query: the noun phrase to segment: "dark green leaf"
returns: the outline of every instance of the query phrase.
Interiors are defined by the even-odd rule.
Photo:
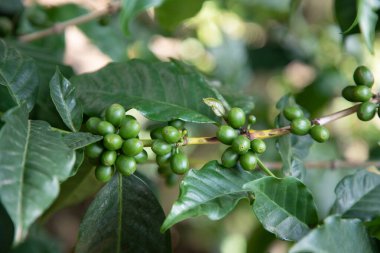
[[[20,105],[25,102],[29,111],[32,109],[35,103],[38,90],[38,85],[39,83],[37,67],[33,60],[31,58],[22,56],[19,51],[9,46],[2,40],[0,40],[0,84],[6,87],[12,100],[18,105]]]
[[[76,99],[75,90],[75,86],[72,85],[69,80],[64,77],[57,67],[55,73],[50,82],[50,94],[53,102],[57,110],[66,126],[73,131],[76,132],[80,129],[82,122],[83,118],[83,114],[82,107]]]
[[[378,240],[380,240],[380,217],[377,217],[377,218],[369,222],[365,222],[364,225],[366,226],[368,233],[369,231],[370,236],[376,238]]]
[[[24,242],[16,246],[10,253],[58,253],[63,252],[61,251],[59,243],[55,240],[39,227],[33,226],[28,236]]]
[[[196,13],[200,11],[205,0],[201,0],[183,1],[179,3],[178,0],[165,0],[163,4],[155,10],[156,15],[157,19],[162,26],[168,29],[174,29],[178,25],[184,20],[188,18],[193,17]]]
[[[336,200],[332,208],[331,213],[338,213],[345,217],[359,218],[363,220],[369,220],[377,216],[380,216],[380,173],[376,168],[365,170],[361,170],[354,174],[347,176],[340,181],[335,190],[336,196]]]
[[[221,92],[221,93],[231,107],[238,107],[242,109],[247,114],[252,112],[255,107],[255,102],[253,97],[246,94],[241,94],[237,93],[237,94],[230,92]]]
[[[339,26],[342,32],[346,34],[351,34],[360,32],[359,31],[359,29],[357,25],[358,22],[356,18],[357,16],[357,0],[335,0],[334,8],[335,12],[335,16]]]
[[[168,121],[176,118],[191,122],[202,123],[213,123],[219,120],[207,106],[202,101],[203,98],[210,97],[216,97],[215,93],[208,85],[207,81],[197,72],[191,68],[177,62],[161,62],[153,64],[140,60],[132,60],[126,63],[112,63],[97,72],[76,76],[70,80],[77,88],[77,94],[84,107],[84,112],[90,115],[100,115],[105,108],[113,103],[119,103],[128,108],[137,108],[143,115],[152,120],[161,121]]]
[[[309,226],[315,226],[318,222],[318,217],[316,207],[311,193],[304,184],[294,177],[289,177],[281,179],[272,177],[267,177],[251,182],[244,185],[244,188],[253,192],[255,196],[255,200],[253,204],[253,210],[257,218],[261,222],[265,229],[273,233],[281,239],[295,241],[299,240],[309,232]]]
[[[373,52],[373,46],[375,38],[375,34],[376,24],[378,20],[378,17],[376,12],[379,8],[380,6],[380,2],[376,0],[358,0],[357,3],[358,12],[357,14],[357,18],[361,33],[367,46],[367,47],[372,54]]]
[[[59,189],[59,182],[64,180],[69,176],[75,161],[75,155],[74,151],[67,147],[63,141],[60,134],[51,130],[49,125],[45,122],[41,121],[29,121],[26,106],[24,105],[8,111],[3,117],[6,123],[0,131],[0,195],[1,201],[11,217],[16,229],[15,237],[17,243],[25,236],[29,227],[50,205],[58,195]]]
[[[372,245],[364,226],[358,219],[342,219],[337,216],[330,216],[325,219],[324,225],[314,229],[306,236],[291,248],[290,253],[316,253],[327,252],[331,253],[336,252],[355,253],[359,252],[374,253],[379,251]]]
[[[95,166],[88,161],[89,160],[84,160],[83,164],[80,167],[75,175],[67,180],[61,184],[60,191],[59,195],[54,202],[50,207],[44,214],[43,220],[45,220],[51,215],[57,211],[65,207],[79,203],[83,201],[94,194],[100,189],[103,184],[96,179],[94,174]]]
[[[88,209],[80,226],[78,242],[76,248],[76,252],[81,253],[98,253],[102,252],[106,253],[113,252],[117,253],[124,252],[171,252],[170,233],[161,234],[159,229],[165,217],[165,216],[157,200],[146,184],[135,175],[124,177],[118,173],[98,194]]]
[[[180,194],[177,201],[176,201],[160,230],[165,231],[175,224],[188,218],[202,215],[206,215],[213,220],[221,219],[234,209],[239,200],[248,197],[247,192],[241,188],[246,183],[261,177],[259,173],[251,173],[235,168],[231,169],[227,169],[219,165],[217,161],[211,161],[204,166],[199,170],[191,170],[185,177],[181,183],[180,188]]]
[[[296,177],[302,180],[305,175],[305,167],[303,161],[306,157],[313,142],[309,135],[303,136],[290,134],[283,136],[279,137],[276,141],[276,146],[280,154],[283,164],[282,171],[285,176],[291,176]],[[282,112],[282,111],[286,106],[295,104],[293,96],[286,95],[277,103],[277,107],[281,112],[276,119],[276,127],[281,127],[289,125],[289,121],[287,121]]]
[[[75,150],[75,158],[76,156],[75,162],[73,166],[72,170],[70,174],[70,178],[71,177],[75,175],[82,164],[84,160],[85,155],[84,153],[84,149],[83,148]]]
[[[0,252],[4,252],[5,253],[9,251],[12,245],[14,236],[14,226],[12,222],[11,218],[5,209],[1,202],[0,203]]]
[[[22,0],[2,0],[0,3],[0,13],[4,15],[4,14],[8,15],[12,15],[19,14],[23,9],[23,7]]]
[[[129,33],[129,25],[132,19],[138,14],[146,9],[157,6],[158,6],[165,0],[122,0],[122,7],[120,19],[122,29],[127,36]]]
[[[94,135],[90,133],[86,132],[74,132],[76,133],[72,133],[64,134],[63,139],[67,146],[71,148],[72,149],[77,149],[82,148],[90,144],[94,143],[103,139],[103,137],[98,135]]]
[[[20,50],[23,54],[33,58],[37,64],[40,83],[39,81],[39,85],[38,95],[37,99],[36,104],[31,114],[31,118],[34,119],[44,120],[49,122],[52,125],[59,128],[64,128],[65,126],[51,99],[50,94],[49,82],[54,74],[57,65],[64,76],[68,77],[72,76],[74,72],[71,67],[64,65],[59,62],[59,57],[55,57],[50,51],[49,49],[36,47],[29,44],[25,44],[17,43],[16,45],[18,50]]]

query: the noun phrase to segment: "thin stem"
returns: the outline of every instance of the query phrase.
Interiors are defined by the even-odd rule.
[[[258,165],[267,175],[277,178],[265,165],[258,157],[257,160]]]
[[[99,18],[116,12],[120,10],[121,6],[121,2],[114,2],[108,4],[107,8],[101,10],[97,10],[89,13],[69,20],[59,23],[54,24],[53,26],[46,29],[28,34],[23,35],[19,37],[19,40],[23,42],[28,42],[40,39],[48,36],[53,34],[57,34],[63,32],[67,27],[81,24],[86,23]]]

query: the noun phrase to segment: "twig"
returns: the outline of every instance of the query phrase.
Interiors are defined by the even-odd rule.
[[[308,161],[304,162],[304,166],[309,169],[342,169],[359,168],[357,167],[363,168],[372,167],[370,166],[380,167],[380,161],[376,161],[356,162],[344,161],[336,160],[332,160],[330,161]],[[279,162],[270,162],[264,161],[266,166],[271,169],[274,170],[281,169],[283,165],[283,163]]]
[[[66,28],[70,26],[79,25],[99,18],[103,16],[111,14],[117,12],[121,7],[121,2],[113,2],[108,5],[107,8],[101,10],[97,10],[89,13],[69,20],[59,23],[54,24],[53,26],[44,30],[23,35],[19,37],[19,40],[23,42],[28,42],[40,39],[47,36],[63,32]]]

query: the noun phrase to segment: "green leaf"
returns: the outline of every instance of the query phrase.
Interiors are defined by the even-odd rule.
[[[347,176],[340,181],[336,187],[335,191],[336,195],[336,200],[332,208],[331,213],[335,213],[340,214],[344,217],[359,218],[367,221],[377,216],[380,216],[380,173],[376,168],[365,170],[361,170],[354,174]]]
[[[264,177],[264,178],[245,184],[243,188],[252,191],[255,196],[255,200],[253,204],[253,211],[266,230],[273,233],[281,239],[295,241],[299,240],[309,232],[309,226],[315,226],[318,222],[318,217],[316,207],[311,193],[303,183],[294,177],[289,177],[281,179],[272,177]]]
[[[57,211],[69,206],[79,203],[83,201],[97,192],[104,184],[100,182],[95,178],[95,166],[86,159],[85,159],[83,163],[78,170],[75,176],[71,177],[67,180],[61,184],[60,191],[59,195],[54,202],[50,207],[45,213],[42,220],[48,220],[49,216],[53,214]]]
[[[5,253],[9,251],[12,245],[14,236],[14,226],[10,216],[9,215],[5,209],[1,202],[0,203],[0,252],[5,252]]]
[[[379,251],[372,245],[364,226],[358,219],[342,219],[337,216],[330,216],[325,219],[324,224],[314,229],[306,236],[291,248],[289,252],[292,253],[331,253],[336,252],[355,253],[359,252],[374,253]]]
[[[83,112],[82,107],[78,101],[76,100],[75,87],[71,84],[69,80],[65,78],[57,67],[55,74],[50,81],[50,94],[53,102],[55,106],[63,121],[69,129],[75,132],[79,131],[82,123],[83,117]]]
[[[346,34],[350,34],[359,33],[359,28],[367,47],[372,54],[373,52],[373,46],[375,38],[376,25],[378,20],[378,16],[377,12],[380,7],[380,0],[335,0],[335,15],[339,25],[342,31]]]
[[[59,182],[64,180],[69,176],[75,161],[75,155],[74,151],[67,147],[63,141],[60,134],[51,130],[48,123],[41,121],[29,121],[28,117],[26,105],[8,111],[3,117],[6,123],[0,131],[0,197],[1,201],[10,215],[15,226],[15,239],[17,243],[24,238],[30,225],[46,210],[58,195],[59,189]]]
[[[94,135],[90,133],[86,132],[74,132],[72,133],[64,134],[63,139],[67,146],[72,149],[77,149],[82,148],[86,146],[101,140],[103,139],[103,137],[98,135]]]
[[[288,134],[289,135],[282,136],[276,140],[276,146],[278,150],[282,160],[283,164],[282,171],[285,176],[291,176],[296,177],[302,180],[305,176],[306,170],[303,161],[306,157],[313,142],[309,135],[303,136]],[[285,107],[295,104],[294,98],[290,95],[286,95],[278,102],[276,106],[281,112],[276,119],[276,127],[283,127],[289,125],[289,121],[285,117],[282,112]]]
[[[349,34],[358,33],[359,29],[357,25],[358,21],[356,17],[357,17],[357,0],[335,0],[334,6],[335,16],[337,21],[340,28],[344,34]]]
[[[378,240],[380,240],[380,217],[377,217],[377,218],[369,222],[365,222],[364,225],[365,225],[367,230],[371,237],[373,237],[377,239]]]
[[[121,25],[123,32],[127,35],[129,35],[129,25],[132,19],[138,14],[146,9],[157,6],[158,6],[165,0],[122,0],[122,8],[120,18]]]
[[[248,198],[247,191],[243,190],[242,186],[246,183],[261,177],[262,175],[256,172],[252,173],[237,169],[238,168],[226,169],[217,163],[217,161],[211,161],[198,170],[191,170],[185,177],[181,183],[180,188],[180,194],[177,201],[174,204],[164,223],[161,228],[162,231],[165,231],[175,224],[188,218],[204,215],[213,220],[217,220],[222,218],[232,211],[239,201],[244,198]]]
[[[246,94],[236,93],[229,92],[223,91],[221,93],[231,107],[238,107],[242,109],[247,114],[252,113],[252,112],[255,107],[255,100],[253,96],[250,96]]]
[[[204,98],[203,101],[206,105],[210,107],[216,116],[221,117],[222,117],[226,114],[225,109],[222,103],[222,102],[217,99],[213,98]]]
[[[0,40],[0,84],[6,87],[11,98],[17,105],[21,105],[25,102],[27,105],[28,111],[31,111],[35,103],[38,90],[38,85],[39,83],[37,67],[33,60],[29,57],[25,57],[18,51],[12,47],[8,46],[3,40]]]
[[[85,253],[116,252],[114,253],[127,252],[171,252],[170,233],[161,234],[159,229],[165,217],[164,213],[155,197],[146,184],[135,175],[124,177],[117,173],[113,178],[98,194],[88,209],[80,226],[78,242],[76,248],[76,252]]]
[[[357,8],[358,13],[357,14],[357,18],[361,33],[367,46],[367,47],[371,53],[374,53],[373,45],[375,40],[375,35],[376,25],[378,18],[376,11],[380,8],[380,1],[378,0],[358,0],[357,3]]]
[[[200,11],[205,0],[200,0],[184,1],[178,2],[178,0],[165,0],[164,3],[155,10],[156,17],[160,24],[162,26],[168,29],[172,30],[184,20],[194,16]]]
[[[24,242],[16,246],[10,253],[58,253],[62,252],[61,248],[58,242],[39,227],[33,226],[26,239]]]
[[[205,78],[193,69],[178,62],[166,62],[150,63],[140,60],[132,60],[126,63],[112,63],[96,72],[77,76],[72,78],[71,81],[77,88],[77,93],[81,102],[84,106],[84,113],[91,115],[100,115],[106,107],[113,103],[119,103],[128,108],[137,108],[143,115],[152,120],[161,121],[167,121],[178,118],[188,122],[205,123],[214,123],[220,121],[207,106],[202,102],[202,98],[211,97],[216,97],[215,92],[209,87]]]

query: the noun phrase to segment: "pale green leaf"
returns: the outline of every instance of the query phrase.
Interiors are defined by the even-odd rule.
[[[291,248],[290,253],[343,253],[372,253],[379,252],[376,246],[373,245],[363,224],[358,219],[342,219],[337,216],[328,216],[325,220],[323,225],[314,229],[306,236]]]
[[[198,170],[191,170],[185,177],[181,183],[180,188],[180,194],[177,201],[174,204],[164,223],[161,228],[163,232],[175,224],[185,219],[202,215],[206,215],[213,220],[217,220],[222,218],[232,211],[240,200],[248,197],[247,191],[241,188],[246,183],[261,177],[262,175],[257,172],[250,173],[236,168],[227,169],[219,165],[217,161],[211,161]]]
[[[282,178],[282,179],[271,177],[265,177],[243,185],[244,189],[252,191],[255,196],[255,200],[253,204],[253,211],[266,230],[273,233],[281,239],[285,240],[296,241],[300,239],[308,233],[311,226],[315,226],[318,222],[318,217],[316,207],[311,193],[301,181],[293,177]]]

